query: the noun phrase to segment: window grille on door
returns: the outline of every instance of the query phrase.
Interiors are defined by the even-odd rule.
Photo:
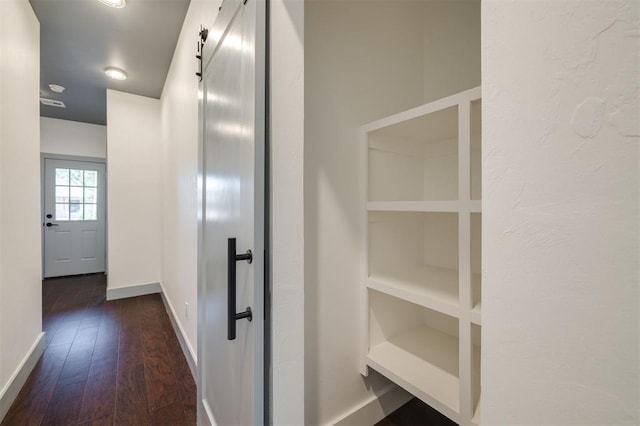
[[[56,184],[55,191],[55,221],[97,221],[98,173],[96,170],[84,170],[60,168],[56,168],[55,173]]]

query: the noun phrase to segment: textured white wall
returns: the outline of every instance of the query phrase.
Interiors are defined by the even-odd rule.
[[[271,98],[270,110],[271,116],[270,128],[271,210],[271,266],[272,312],[272,421],[274,425],[292,426],[305,424],[305,338],[305,277],[303,181],[304,131],[304,66],[305,2],[298,0],[271,0],[270,4],[271,22],[270,82]]]
[[[41,333],[41,259],[40,182],[39,82],[39,24],[29,3],[25,0],[2,0],[0,4],[0,224],[0,318],[0,398],[8,381]]]
[[[109,220],[108,233],[108,289],[161,282],[162,211],[161,194],[161,171],[160,101],[158,100],[107,89],[107,115],[108,197],[108,216]]]
[[[482,7],[483,116],[483,232],[483,304],[482,425],[551,424],[640,424],[639,399],[639,197],[639,41],[638,2],[634,0],[546,1],[511,2],[484,0]]]
[[[106,158],[107,152],[107,126],[50,118],[44,117],[40,117],[40,149],[42,153],[83,156],[87,157]]]
[[[197,354],[197,202],[198,142],[198,80],[195,74],[198,64],[195,58],[195,41],[201,25],[210,28],[217,15],[219,2],[215,0],[193,0],[190,4],[174,54],[161,99],[162,141],[162,154],[163,174],[162,178],[163,224],[162,281],[166,296],[174,311],[194,361]]]

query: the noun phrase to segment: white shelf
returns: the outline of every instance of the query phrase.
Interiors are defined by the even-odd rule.
[[[411,117],[407,114],[405,119],[401,120],[369,130],[368,133],[372,134],[383,139],[418,141],[427,144],[443,140],[457,139],[458,135],[458,104],[452,104],[444,108],[429,113]]]
[[[473,273],[472,276],[472,289],[473,305],[471,311],[471,322],[481,326],[481,274]]]
[[[367,357],[367,364],[416,396],[452,419],[457,420],[459,411],[458,345],[457,338],[428,327],[423,326],[397,335],[371,348]]]
[[[459,317],[458,278],[458,271],[426,265],[405,268],[392,274],[379,273],[370,276],[367,282],[367,287],[381,292],[454,317]]]
[[[480,302],[475,305],[471,311],[471,322],[478,325],[481,325],[481,304]]]
[[[473,200],[469,201],[369,201],[367,204],[367,211],[387,211],[410,212],[455,212],[468,211],[474,213],[480,213],[482,208],[480,200]]]
[[[481,87],[477,87],[422,105],[367,124],[361,127],[364,132],[369,132],[416,118],[455,106],[461,102],[479,100],[482,95]]]
[[[461,425],[480,421],[480,364],[482,207],[481,92],[479,87],[361,126],[361,149],[364,165],[362,172],[363,253],[362,316],[364,329],[361,345],[361,371],[364,376],[371,367]]]
[[[473,416],[471,420],[472,423],[476,425],[480,425],[481,415],[481,398],[478,402],[478,403]]]

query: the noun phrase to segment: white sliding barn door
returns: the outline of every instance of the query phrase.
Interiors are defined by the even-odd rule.
[[[202,142],[202,209],[200,251],[198,366],[199,424],[236,425],[264,424],[264,255],[265,83],[265,0],[225,0],[214,27],[209,34],[202,57],[203,65],[200,107]]]

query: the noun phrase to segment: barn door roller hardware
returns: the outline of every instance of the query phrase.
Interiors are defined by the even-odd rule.
[[[198,34],[197,51],[196,59],[199,61],[199,72],[195,72],[197,77],[198,75],[200,83],[202,80],[203,73],[203,69],[202,58],[204,45],[207,39],[208,35],[208,29],[201,26]]]

